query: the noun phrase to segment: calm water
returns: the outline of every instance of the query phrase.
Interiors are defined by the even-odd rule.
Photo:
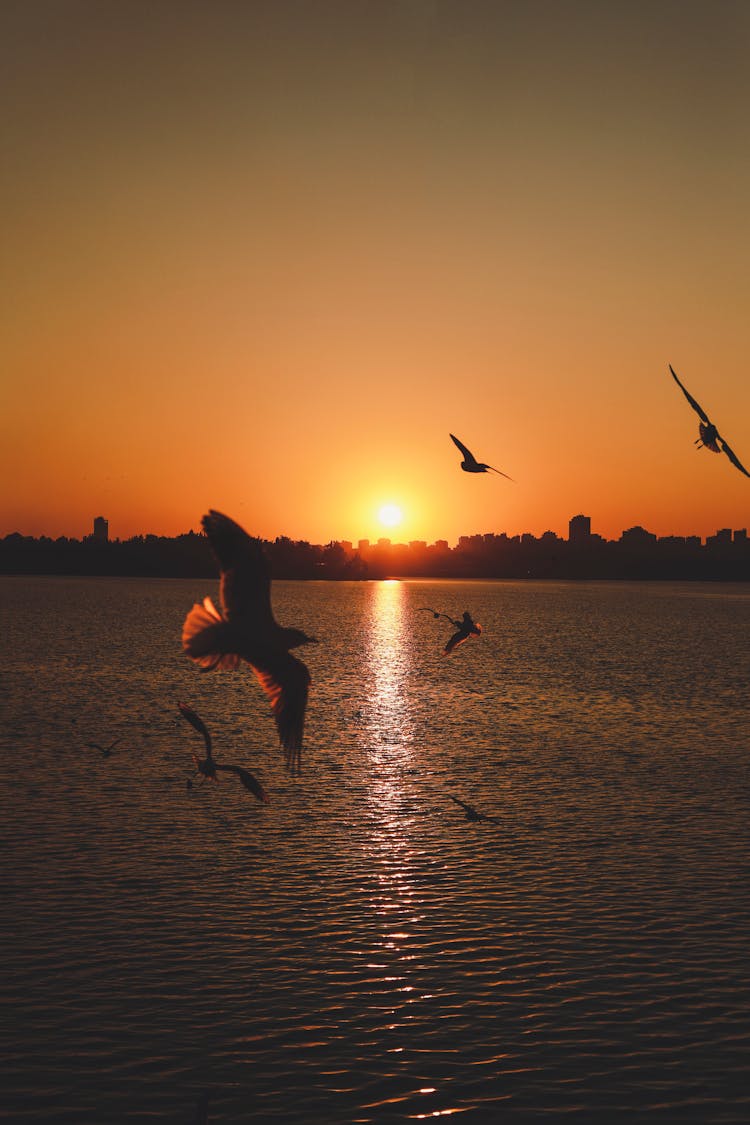
[[[2,579],[2,832],[5,855],[2,921],[2,1118],[22,1122],[382,1122],[455,1116],[459,1121],[645,1121],[746,1122],[750,1117],[748,786],[750,587],[701,585],[520,583],[280,583],[274,588],[276,616],[318,635],[323,643],[304,652],[313,677],[301,779],[287,776],[267,705],[251,672],[201,675],[180,652],[180,624],[193,601],[217,589],[211,581]],[[226,775],[218,786],[185,787],[201,739],[175,712],[178,698],[198,709],[214,734],[217,757],[251,767],[272,795],[264,808]],[[440,652],[451,628],[420,608],[472,612],[485,631],[446,660]],[[469,823],[449,794],[471,802],[501,822]],[[122,739],[107,761],[84,744]]]

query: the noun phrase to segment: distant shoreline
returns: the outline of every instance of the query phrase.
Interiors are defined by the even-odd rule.
[[[631,581],[635,580],[737,582],[750,582],[750,542],[745,533],[722,531],[702,542],[697,537],[661,539],[637,527],[613,542],[592,535],[582,540],[564,540],[549,533],[537,539],[533,536],[481,535],[462,537],[453,549],[446,542],[398,544],[383,539],[373,544],[362,540],[356,549],[348,541],[317,545],[281,537],[263,544],[273,579],[344,581],[381,580],[388,578],[442,579],[581,580]],[[89,538],[81,540],[24,537],[16,532],[0,540],[0,573],[8,576],[185,578],[209,580],[217,577],[218,569],[205,535],[192,532],[174,538],[139,536],[125,541]]]

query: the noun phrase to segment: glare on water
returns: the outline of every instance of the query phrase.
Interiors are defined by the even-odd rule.
[[[266,700],[250,672],[201,675],[180,652],[181,621],[205,582],[5,578],[0,584],[4,638],[3,813],[6,905],[0,923],[5,966],[0,995],[10,1034],[3,1050],[5,1104],[12,1120],[42,1122],[195,1121],[199,1104],[207,1105],[208,1121],[404,1121],[455,1116],[463,1120],[634,1120],[739,1122],[746,1119],[748,1024],[747,681],[750,590],[737,586],[481,582],[277,583],[275,613],[321,638],[306,655],[312,678],[301,778],[287,775]],[[196,709],[211,729],[218,756],[252,770],[271,794],[264,807],[234,783],[187,788],[196,736],[175,711],[178,698]],[[419,611],[425,604],[481,620],[484,632],[445,658],[449,623]],[[470,823],[449,795],[464,799],[500,822]],[[85,745],[119,740],[108,759]]]

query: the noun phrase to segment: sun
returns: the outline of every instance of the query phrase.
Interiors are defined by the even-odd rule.
[[[403,515],[401,508],[397,505],[393,503],[386,503],[379,508],[378,517],[381,524],[392,529],[402,523]]]

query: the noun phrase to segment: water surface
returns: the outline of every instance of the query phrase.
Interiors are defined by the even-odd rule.
[[[750,591],[741,585],[480,582],[279,583],[273,588],[277,616],[321,637],[304,655],[313,677],[301,778],[288,777],[265,699],[250,671],[203,675],[180,653],[181,623],[192,602],[216,590],[210,581],[20,578],[0,580],[5,657],[0,741],[5,869],[2,936],[3,1085],[7,1120],[30,1122],[194,1122],[201,1095],[208,1095],[208,1122],[404,1122],[448,1115],[463,1121],[746,1121],[748,1117],[748,775]],[[198,710],[213,732],[217,757],[252,768],[272,796],[264,808],[226,774],[218,786],[185,787],[201,739],[176,713],[178,698]],[[452,628],[419,607],[472,613],[485,630],[446,659],[440,651]],[[501,821],[470,823],[452,794]],[[121,740],[107,760],[85,743]]]

